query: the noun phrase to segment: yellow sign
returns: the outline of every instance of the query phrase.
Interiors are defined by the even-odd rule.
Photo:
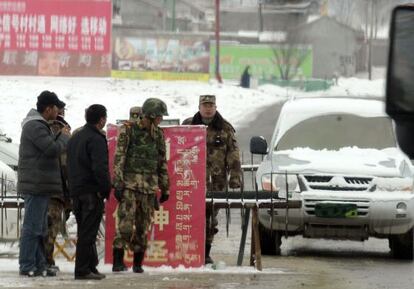
[[[153,71],[126,71],[112,70],[111,75],[114,78],[143,79],[141,80],[184,80],[205,81],[205,82],[209,81],[209,73],[185,73],[175,72]]]

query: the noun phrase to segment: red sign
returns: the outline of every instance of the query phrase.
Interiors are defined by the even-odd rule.
[[[149,247],[146,252],[144,264],[150,266],[168,265],[174,267],[181,265],[188,267],[199,267],[204,265],[205,231],[205,200],[206,132],[203,126],[177,126],[164,128],[167,150],[168,169],[170,180],[170,197],[168,201],[161,205],[159,210],[155,214],[153,229],[149,234]],[[115,232],[115,212],[117,203],[112,194],[106,206],[105,263],[112,263],[112,243]],[[117,133],[117,126],[109,125],[107,133],[108,139],[110,166],[112,170]],[[129,252],[125,260],[131,264],[133,254]]]
[[[61,51],[89,53],[110,53],[111,21],[111,1],[61,0],[0,0],[0,49],[5,50],[15,50],[56,51]]]
[[[16,74],[62,76],[109,76],[111,67],[110,57],[111,49],[111,18],[112,4],[110,0],[0,0],[0,74]]]

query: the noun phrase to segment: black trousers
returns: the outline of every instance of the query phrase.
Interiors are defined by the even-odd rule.
[[[96,240],[104,209],[104,201],[95,193],[91,193],[89,194],[81,195],[73,198],[73,211],[75,215],[77,223],[77,232],[78,238],[76,248],[75,276],[82,276],[88,274],[92,271],[95,271],[98,264],[99,263],[96,246]]]

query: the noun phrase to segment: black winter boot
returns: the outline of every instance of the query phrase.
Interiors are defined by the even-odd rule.
[[[145,252],[134,252],[133,268],[133,272],[136,273],[143,273],[144,271],[142,267],[142,264],[144,257]]]
[[[124,249],[114,248],[113,249],[113,263],[112,272],[118,272],[127,271],[128,269],[125,265],[123,261],[124,257]]]
[[[211,245],[212,244],[206,244],[205,249],[205,264],[213,264],[214,262],[212,258],[210,257]]]

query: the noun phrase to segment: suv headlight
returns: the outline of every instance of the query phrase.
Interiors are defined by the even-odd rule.
[[[371,191],[402,191],[414,193],[413,188],[413,179],[411,178],[390,178],[376,177],[372,182],[372,186],[370,190]]]
[[[265,191],[269,191],[278,192],[279,197],[286,197],[286,190],[290,193],[295,192],[300,192],[300,189],[297,175],[290,174],[286,175],[282,173],[283,174],[266,174],[262,175],[261,179],[262,189]]]

